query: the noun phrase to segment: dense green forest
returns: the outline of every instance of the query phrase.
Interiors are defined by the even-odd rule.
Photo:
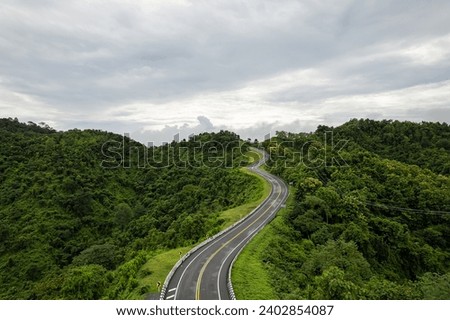
[[[238,281],[245,282],[241,274],[245,265],[257,265],[267,284],[267,298],[274,299],[450,299],[450,145],[450,128],[447,124],[360,120],[355,119],[337,128],[321,126],[312,134],[278,132],[276,137],[264,142],[264,147],[272,155],[267,169],[284,178],[293,190],[289,207],[271,224],[270,228],[254,240],[253,254],[244,252],[243,261],[237,263]],[[253,298],[243,290],[240,298]]]
[[[236,134],[227,131],[200,134],[189,139],[157,147],[146,147],[126,137],[98,130],[74,130],[59,132],[43,124],[21,123],[15,119],[0,119],[0,299],[127,299],[132,291],[147,292],[137,280],[141,267],[158,252],[192,245],[223,228],[222,211],[255,200],[255,193],[261,186],[255,177],[243,173],[238,168],[246,164],[247,143],[243,143]],[[362,120],[355,119],[335,128],[320,125],[314,133],[280,133],[262,144],[271,156],[266,168],[289,183],[291,191],[288,207],[252,241],[236,264],[237,272],[253,284],[246,286],[260,291],[255,295],[240,294],[239,280],[235,288],[239,298],[304,299],[450,299],[450,128],[447,124]]]
[[[364,149],[379,155],[384,158],[395,160],[409,164],[414,164],[431,170],[437,173],[448,175],[450,174],[450,163],[449,159],[450,145],[450,133],[449,126],[445,124],[426,122],[419,124],[408,122],[391,121],[385,120],[381,121],[365,120],[358,120],[354,119],[339,127],[335,128],[328,128],[333,131],[335,139],[348,139],[356,143]],[[318,128],[317,134],[329,130],[324,125]]]
[[[59,133],[44,124],[22,123],[12,119],[0,119],[0,299],[124,299],[138,284],[136,278],[138,270],[147,260],[152,251],[190,245],[216,232],[224,222],[217,216],[220,211],[243,204],[254,196],[251,191],[261,186],[255,177],[243,173],[237,168],[247,162],[242,154],[247,148],[234,133],[224,131],[217,133],[206,133],[164,146],[148,148],[126,137],[98,130],[72,130]]]

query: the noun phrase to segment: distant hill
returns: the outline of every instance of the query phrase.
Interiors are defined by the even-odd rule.
[[[334,129],[335,139],[344,138],[349,139],[365,149],[386,158],[400,161],[409,164],[414,164],[441,174],[450,174],[450,125],[443,123],[421,122],[423,123],[404,122],[388,120],[378,121],[366,119],[354,119]],[[321,127],[316,133],[323,131],[325,127]]]

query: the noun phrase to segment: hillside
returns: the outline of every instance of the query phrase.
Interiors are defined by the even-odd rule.
[[[259,198],[262,187],[258,179],[239,170],[240,165],[247,163],[242,153],[231,152],[232,148],[240,147],[241,143],[237,135],[225,131],[193,137],[189,140],[149,149],[134,141],[112,133],[96,130],[74,130],[58,132],[44,125],[24,124],[12,119],[0,119],[0,299],[126,299],[132,290],[138,289],[137,274],[141,268],[155,252],[194,244],[220,228],[224,222],[219,216],[222,211]],[[241,149],[245,153],[247,146],[243,145]]]
[[[257,295],[262,298],[277,299],[450,299],[450,178],[447,173],[450,162],[448,145],[450,130],[448,124],[428,123],[417,124],[386,121],[353,120],[337,128],[321,127],[313,134],[298,134],[281,132],[273,139],[264,143],[265,148],[272,153],[268,169],[284,178],[293,188],[288,208],[245,249],[233,272],[237,298],[251,299]],[[252,266],[252,274],[259,274],[264,283],[259,285],[263,292],[256,293],[246,288],[246,279],[252,276],[245,272],[245,266]],[[324,133],[333,130],[333,141]]]
[[[450,174],[450,127],[446,124],[427,122],[418,123],[394,121],[390,120],[377,121],[366,119],[354,119],[337,128],[331,128],[336,139],[347,139],[357,144],[361,147],[382,157],[403,162],[409,164],[414,164],[431,170],[437,173],[448,175]],[[315,133],[321,133],[327,128],[322,126]]]

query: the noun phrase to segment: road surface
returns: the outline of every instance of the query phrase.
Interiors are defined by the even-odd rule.
[[[277,212],[285,203],[288,193],[288,189],[285,183],[279,178],[261,170],[259,167],[264,163],[268,156],[264,152],[264,157],[257,163],[249,167],[250,170],[266,179],[271,185],[272,189],[270,194],[255,212],[227,232],[218,237],[189,256],[175,271],[166,288],[164,299],[169,300],[229,300],[230,297],[227,286],[228,278],[228,270],[234,258],[256,233],[264,227],[267,223],[271,221]]]

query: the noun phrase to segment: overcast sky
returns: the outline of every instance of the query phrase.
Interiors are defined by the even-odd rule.
[[[450,1],[416,0],[375,1],[325,0],[218,0],[122,0],[112,1],[0,0],[0,117],[17,117],[22,121],[45,122],[57,129],[92,128],[131,134],[132,138],[145,142],[170,141],[179,131],[182,138],[192,133],[225,129],[235,130],[243,137],[259,138],[274,130],[311,131],[319,124],[338,125],[352,118],[394,119],[418,121],[450,121]]]

